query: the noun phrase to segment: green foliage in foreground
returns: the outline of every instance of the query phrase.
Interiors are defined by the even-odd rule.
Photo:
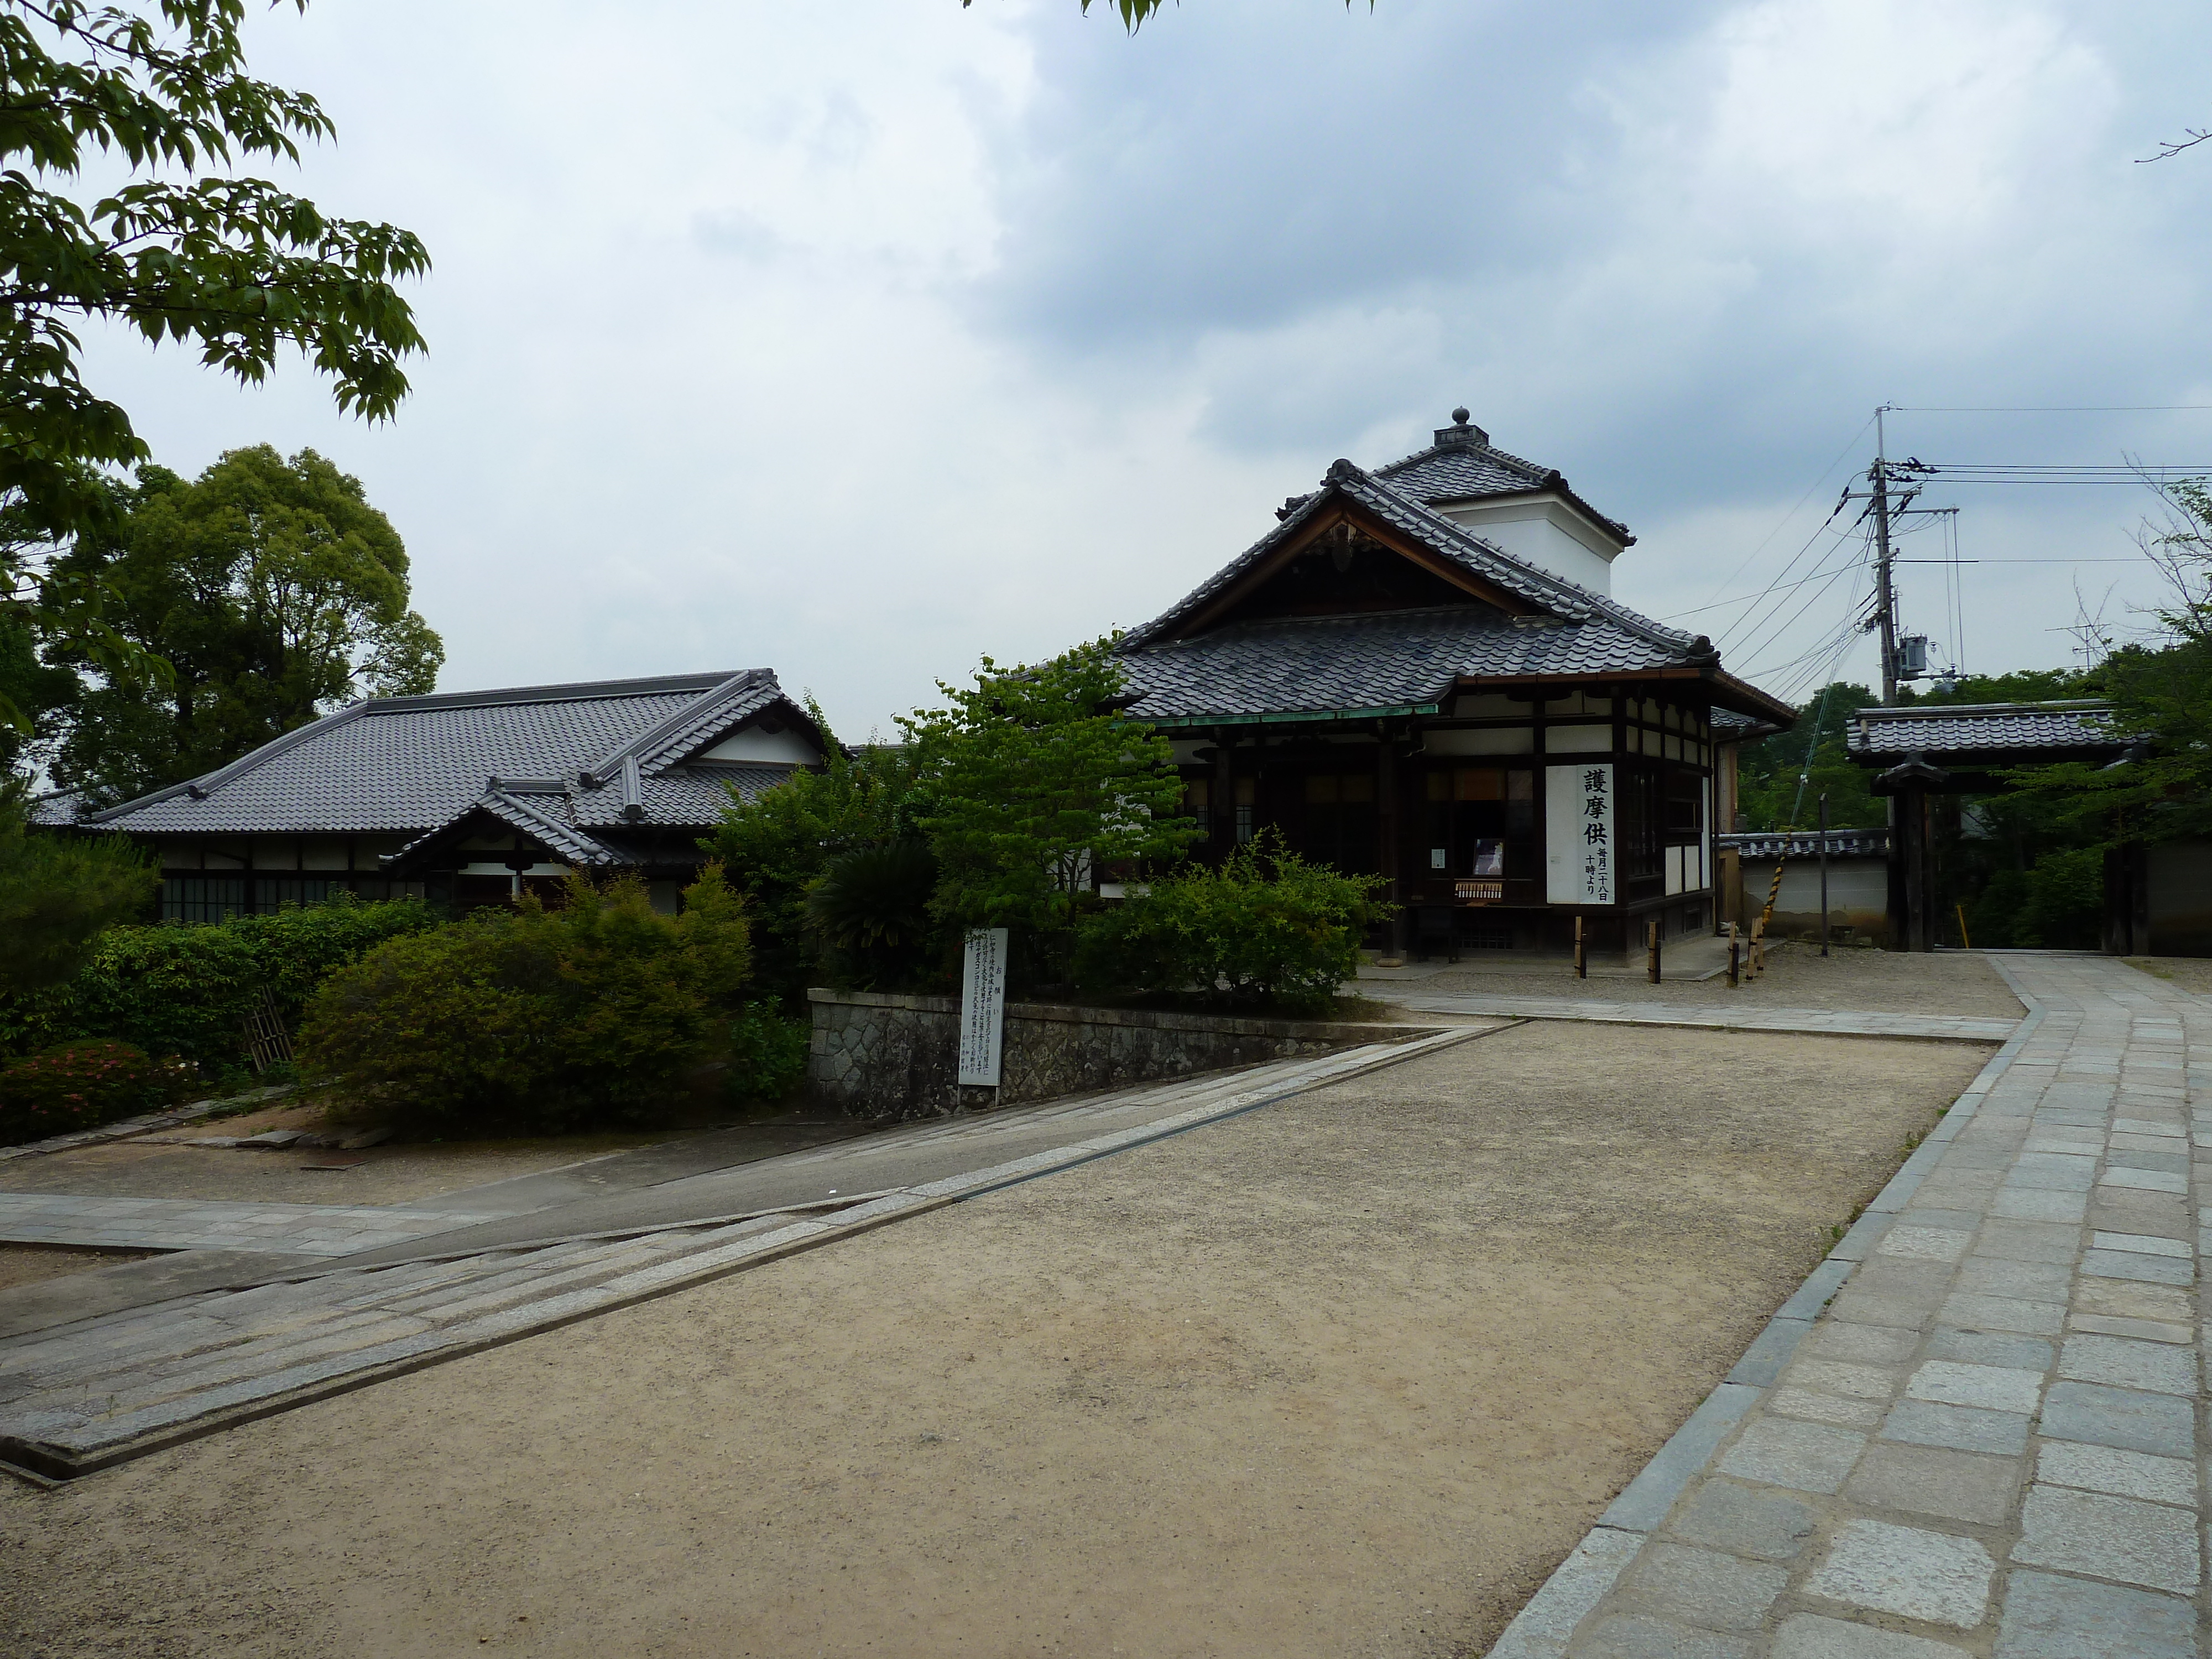
[[[69,1044],[0,1067],[0,1146],[16,1145],[74,1132],[164,1108],[185,1098],[196,1075],[193,1066],[179,1060],[156,1061],[129,1045],[106,1041]]]
[[[244,385],[260,384],[281,356],[296,349],[332,382],[339,406],[375,420],[389,416],[409,388],[400,362],[424,344],[397,283],[427,272],[429,257],[416,236],[394,226],[330,217],[306,199],[243,171],[252,161],[297,163],[301,144],[331,139],[334,124],[310,95],[252,78],[245,62],[243,0],[0,0],[0,64],[4,64],[6,120],[0,122],[0,239],[7,255],[0,319],[0,516],[49,547],[109,521],[108,470],[136,466],[148,453],[125,410],[85,384],[79,328],[91,318],[153,345],[173,343]],[[27,611],[43,629],[74,640],[109,668],[153,669],[100,621],[99,590],[51,574],[21,540],[0,541],[0,607]],[[0,685],[0,720],[20,726],[27,717]],[[88,190],[87,166],[113,185]]]
[[[1207,1001],[1308,1012],[1326,1010],[1339,987],[1355,977],[1361,939],[1368,927],[1395,909],[1376,897],[1386,884],[1381,877],[1342,874],[1291,854],[1273,834],[1235,850],[1218,869],[1188,865],[1084,922],[1075,962],[1079,984],[1098,991],[1194,992]]]
[[[0,779],[0,1032],[4,1032],[7,1000],[71,979],[90,959],[102,930],[144,914],[159,887],[159,874],[138,850],[120,841],[29,832],[27,821],[27,790],[20,779]]]
[[[750,802],[733,795],[715,832],[702,842],[702,849],[723,863],[729,880],[746,897],[758,987],[792,1008],[801,1006],[807,984],[821,982],[820,942],[809,920],[808,891],[846,854],[912,840],[918,834],[912,816],[916,799],[915,756],[904,747],[872,744],[849,755],[839,745],[818,706],[810,697],[806,708],[829,748],[821,771],[802,769]]]
[[[532,899],[386,943],[331,977],[313,1000],[299,1039],[301,1063],[311,1078],[343,1080],[348,1093],[416,1132],[447,1133],[572,1128],[655,1115],[729,1053],[750,955],[743,902],[713,861],[684,892],[684,908],[674,917],[655,912],[641,879],[625,873],[600,889],[570,872],[562,908],[550,910]]]
[[[234,1065],[244,1053],[243,1025],[267,989],[289,1019],[331,973],[388,939],[431,929],[441,921],[437,912],[416,899],[368,902],[343,893],[324,903],[208,925],[172,923],[111,927],[92,945],[86,965],[72,977],[25,994],[0,998],[0,1053],[26,1054],[78,1039],[113,1038],[158,1056],[179,1055],[215,1069]]]
[[[1109,637],[1073,648],[1045,663],[1005,668],[986,657],[969,686],[939,683],[946,703],[901,719],[927,789],[927,804],[916,815],[939,867],[931,911],[949,930],[1003,926],[1025,933],[1034,947],[1030,976],[1058,978],[1064,973],[1077,917],[1091,904],[1091,876],[1095,867],[1176,858],[1200,832],[1179,810],[1183,787],[1168,738],[1123,714],[1127,682]]]

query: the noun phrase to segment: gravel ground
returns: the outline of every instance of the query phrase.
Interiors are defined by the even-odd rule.
[[[0,1164],[0,1190],[226,1201],[362,1205],[399,1204],[675,1139],[677,1133],[665,1129],[596,1135],[390,1145],[351,1152],[247,1151],[128,1140]],[[243,1136],[280,1127],[343,1133],[355,1127],[332,1121],[317,1106],[278,1106],[250,1114],[183,1127],[174,1135]],[[310,1170],[304,1164],[361,1159],[343,1170]]]
[[[0,1247],[0,1291],[142,1259],[155,1252],[137,1251],[96,1251],[21,1245]]]
[[[1978,1046],[1524,1024],[1444,1052],[685,1292],[217,1435],[46,1493],[0,1482],[0,1651],[40,1659],[88,1654],[388,1659],[480,1652],[539,1656],[1046,1655],[1361,1656],[1475,1655],[1711,1387],[1986,1055]]]
[[[1672,979],[1655,987],[1639,977],[1595,977],[1578,981],[1565,962],[1462,962],[1422,978],[1388,981],[1361,980],[1359,989],[1367,996],[1477,994],[1546,995],[1632,1002],[1717,1004],[2018,1018],[2025,1010],[1994,969],[1979,955],[1966,953],[1912,954],[1858,947],[1838,949],[1824,960],[1814,947],[1790,940],[1769,948],[1766,972],[1731,991],[1723,978],[1698,981]]]

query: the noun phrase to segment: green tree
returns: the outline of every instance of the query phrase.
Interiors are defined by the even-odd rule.
[[[94,5],[82,0],[0,0],[0,503],[53,550],[110,519],[102,469],[136,467],[149,453],[124,409],[83,382],[76,323],[88,318],[123,324],[149,343],[196,347],[202,362],[248,385],[263,381],[282,353],[296,349],[332,381],[339,406],[374,420],[390,416],[409,388],[400,362],[423,346],[410,308],[394,284],[427,271],[428,255],[414,234],[388,225],[328,217],[312,202],[232,169],[244,160],[297,161],[300,141],[332,137],[335,126],[312,97],[250,76],[240,35],[245,0],[151,0]],[[97,592],[57,592],[47,556],[20,542],[0,543],[0,607],[31,612],[112,668],[130,665],[128,644],[102,629]],[[130,181],[86,204],[71,193],[89,161],[127,166]],[[0,685],[0,719],[21,726],[26,714]]]
[[[1818,803],[1822,793],[1828,795],[1831,828],[1875,828],[1887,823],[1886,803],[1869,791],[1869,774],[1850,758],[1844,738],[1851,714],[1880,701],[1867,687],[1838,682],[1818,692],[1799,708],[1799,720],[1790,729],[1743,747],[1739,755],[1739,797],[1747,830],[1815,827],[1818,822]]]
[[[136,849],[121,842],[27,831],[25,783],[20,779],[0,779],[0,938],[8,943],[0,955],[0,994],[12,997],[70,979],[89,960],[99,933],[112,924],[135,918],[147,908],[158,887],[159,875]]]
[[[2212,480],[2199,478],[2152,484],[2163,511],[2138,532],[2138,543],[2166,575],[2168,602],[2154,613],[2164,637],[2161,642],[2124,645],[2081,679],[2075,695],[2099,695],[2111,701],[2119,732],[2134,741],[2119,763],[2072,763],[2022,769],[2010,775],[2024,797],[2052,817],[2107,842],[2203,838],[2212,834]]]
[[[921,820],[941,871],[932,908],[951,927],[1010,926],[1027,930],[1041,950],[1036,969],[1059,977],[1096,869],[1124,861],[1175,858],[1199,835],[1197,825],[1177,813],[1182,789],[1170,742],[1149,726],[1125,716],[1126,680],[1109,638],[1079,646],[1044,664],[1003,669],[987,656],[969,687],[939,683],[947,704],[900,719],[931,792]]]
[[[917,755],[908,746],[872,743],[848,753],[836,739],[819,705],[809,696],[805,705],[826,747],[822,769],[796,770],[786,781],[748,801],[733,792],[714,833],[700,842],[702,849],[723,863],[730,881],[746,898],[759,984],[787,1003],[801,999],[821,960],[808,913],[809,890],[842,855],[919,839],[922,834],[913,816],[918,802]]]
[[[191,483],[151,465],[126,492],[116,531],[83,535],[59,569],[106,591],[108,621],[132,645],[169,665],[166,675],[111,669],[83,690],[51,767],[57,781],[111,802],[209,771],[307,721],[360,691],[399,696],[431,690],[443,655],[439,638],[409,605],[408,558],[401,538],[355,479],[310,449],[286,459],[268,445],[228,452]]]

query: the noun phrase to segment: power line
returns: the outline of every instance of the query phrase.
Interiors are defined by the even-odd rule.
[[[1870,416],[1792,507],[1727,578],[1716,586],[1715,592],[1733,582],[1758,556],[1813,495],[1826,483],[1835,470],[1850,454],[1875,416]]]
[[[1965,412],[1984,413],[2073,412],[2183,412],[2212,410],[2212,404],[2201,405],[2039,406],[1890,406],[1900,412]]]

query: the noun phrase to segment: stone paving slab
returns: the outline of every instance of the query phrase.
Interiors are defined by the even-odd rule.
[[[1610,1659],[1704,1654],[1744,1659],[2172,1659],[2199,1655],[2205,1620],[2203,1376],[2194,1279],[2212,1201],[2193,1155],[2212,1148],[2212,1006],[2106,958],[2024,955],[1995,959],[2031,1012],[1844,1242],[1492,1649],[1492,1659]]]
[[[1936,1040],[2002,1042],[2014,1035],[2020,1021],[1978,1017],[1771,1007],[1628,1003],[1600,1000],[1486,994],[1441,995],[1417,994],[1389,999],[1399,1006],[1425,1012],[1766,1032]]]
[[[785,1255],[1158,1139],[1486,1034],[1482,1029],[1444,1028],[1399,1044],[1377,1044],[1183,1084],[1185,1109],[890,1193],[863,1195],[847,1208],[806,1219],[785,1212],[605,1237],[572,1239],[376,1266],[332,1265],[291,1280],[210,1291],[0,1340],[0,1460],[47,1478],[68,1479],[220,1427],[696,1284]]]
[[[295,1085],[283,1085],[252,1091],[246,1095],[198,1102],[29,1143],[0,1148],[0,1163],[24,1158],[39,1157],[143,1136],[203,1120],[220,1111],[239,1107],[244,1103],[265,1103],[293,1092]]]

